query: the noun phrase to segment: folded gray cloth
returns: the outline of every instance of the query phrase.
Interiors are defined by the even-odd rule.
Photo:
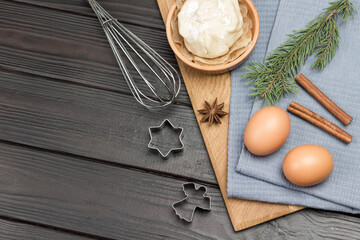
[[[360,84],[356,84],[355,73],[359,64],[360,47],[359,42],[359,26],[356,24],[359,18],[357,17],[341,27],[340,30],[342,38],[340,42],[340,49],[333,60],[324,71],[318,72],[309,69],[313,59],[309,59],[307,64],[301,71],[312,80],[329,96],[353,116],[355,120],[345,129],[355,136],[353,142],[348,145],[344,144],[328,134],[295,116],[291,116],[292,126],[289,138],[282,148],[272,155],[260,158],[252,155],[243,146],[243,133],[249,116],[261,108],[261,102],[257,101],[254,105],[250,103],[252,99],[246,96],[250,92],[240,77],[246,71],[241,67],[232,71],[232,81],[230,115],[228,157],[228,182],[227,191],[229,197],[234,197],[271,202],[300,205],[317,208],[355,213],[359,212],[360,194],[355,182],[360,183],[360,178],[357,178],[355,169],[360,170],[360,162],[356,160],[356,153],[350,149],[355,150],[357,146],[356,133],[360,131],[356,123],[356,115],[360,115],[360,109],[356,110],[356,96],[355,91],[360,91]],[[329,0],[311,1],[293,1],[277,0],[267,1],[255,0],[254,3],[259,13],[261,26],[261,31],[259,40],[249,60],[262,60],[267,50],[267,45],[270,51],[275,48],[286,39],[286,34],[302,27],[310,20],[317,16],[323,8],[328,6]],[[282,175],[281,164],[284,157],[291,148],[306,143],[312,143],[322,145],[331,151],[335,160],[335,166],[331,177],[325,182],[314,187],[306,188],[297,187],[289,183]],[[308,94],[301,90],[299,95],[290,95],[279,104],[284,110],[292,99],[334,122],[339,123],[321,105],[315,102]],[[359,6],[359,0],[354,3]]]

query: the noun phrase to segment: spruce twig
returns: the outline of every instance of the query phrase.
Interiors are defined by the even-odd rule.
[[[335,2],[331,2],[329,7],[325,9],[319,16],[308,23],[305,28],[296,31],[288,35],[289,39],[279,46],[266,57],[264,62],[259,61],[250,63],[246,68],[248,70],[242,77],[247,80],[247,85],[251,85],[252,92],[249,96],[254,96],[256,101],[258,99],[263,99],[265,105],[271,105],[289,93],[297,93],[298,88],[294,80],[300,69],[301,65],[305,64],[308,57],[315,53],[316,60],[313,64],[311,68],[321,70],[332,60],[339,45],[339,34],[338,25],[345,22],[357,12],[356,8],[350,0],[340,0]]]

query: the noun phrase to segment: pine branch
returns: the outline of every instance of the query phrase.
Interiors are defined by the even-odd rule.
[[[266,105],[271,105],[289,93],[297,93],[298,88],[294,80],[301,67],[311,55],[315,53],[316,60],[312,66],[315,69],[321,70],[332,60],[339,45],[339,35],[338,24],[344,23],[357,12],[355,6],[348,0],[342,0],[335,2],[331,2],[329,7],[325,9],[319,16],[308,23],[305,28],[293,32],[287,36],[290,38],[273,51],[265,58],[265,62],[252,62],[245,68],[248,70],[242,77],[248,81],[246,85],[251,85],[252,92],[249,96],[254,96],[256,100],[262,98]]]

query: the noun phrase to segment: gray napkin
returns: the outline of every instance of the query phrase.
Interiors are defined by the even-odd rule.
[[[358,129],[354,120],[346,130],[355,136],[353,142],[347,146],[326,133],[295,117],[291,116],[292,124],[291,135],[281,150],[265,158],[259,158],[252,155],[243,147],[243,132],[250,115],[261,108],[261,102],[256,102],[253,107],[250,102],[252,99],[246,96],[250,92],[241,79],[244,69],[240,67],[232,72],[232,82],[229,133],[228,159],[228,196],[262,201],[301,205],[317,208],[355,213],[359,212],[360,207],[356,203],[360,195],[356,188],[355,174],[350,177],[355,181],[347,182],[338,175],[348,176],[350,172],[343,167],[345,163],[349,167],[349,161],[356,165],[356,153],[349,154],[349,148],[356,144],[356,133]],[[275,0],[271,1],[258,1],[253,1],[259,13],[261,26],[261,33],[257,44],[249,60],[263,59],[268,47],[271,51],[286,39],[286,35],[293,30],[301,28],[310,20],[318,15],[322,9],[328,6],[329,1],[325,0],[317,1],[279,1]],[[343,88],[347,81],[356,84],[356,78],[350,75],[355,75],[356,67],[359,63],[359,52],[349,48],[351,43],[354,48],[359,41],[355,33],[359,33],[359,28],[356,23],[358,17],[345,25],[341,26],[340,31],[343,37],[340,43],[341,47],[332,63],[322,72],[311,71],[309,66],[313,59],[309,59],[309,64],[302,68],[302,72],[312,80],[333,99],[339,99],[338,103],[356,119],[355,107],[352,107],[350,100],[355,104],[354,91],[359,89],[360,83],[356,89],[351,85],[347,88]],[[307,188],[300,188],[289,184],[282,174],[281,169],[282,159],[291,148],[306,143],[316,143],[329,149],[333,154],[335,161],[334,171],[329,180],[315,187]],[[338,123],[332,116],[302,90],[298,96],[292,95],[283,101],[279,106],[285,109],[291,100],[295,100],[327,118],[331,121]],[[347,98],[339,97],[344,93],[348,94]],[[354,4],[359,5],[357,0]],[[354,56],[352,60],[349,56]]]

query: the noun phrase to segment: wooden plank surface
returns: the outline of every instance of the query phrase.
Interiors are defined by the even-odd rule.
[[[224,118],[221,125],[210,126],[200,122],[202,115],[195,110],[203,108],[204,100],[211,102],[216,98],[221,102],[225,103],[224,111],[229,112],[230,105],[231,85],[231,78],[230,73],[215,75],[205,74],[190,68],[178,60],[178,62],[193,108],[196,114],[197,120],[210,157],[215,174],[221,190],[229,214],[235,231],[241,230],[270,220],[302,209],[304,207],[268,203],[230,198],[227,197],[227,164],[228,156],[227,151],[228,141],[229,121],[228,117]],[[175,1],[163,0],[157,0],[164,21],[166,21],[168,11]]]
[[[317,239],[318,237],[355,236],[360,233],[359,227],[360,219],[355,217],[345,217],[339,214],[329,212],[311,211],[282,218],[272,222],[237,233],[233,232],[219,189],[208,185],[208,193],[212,200],[212,210],[208,212],[197,212],[191,225],[182,221],[174,214],[171,204],[183,197],[181,185],[183,181],[133,169],[122,168],[85,158],[64,155],[36,149],[4,143],[0,143],[0,190],[0,215],[11,216],[23,221],[30,221],[72,231],[113,239],[254,239]]]
[[[128,89],[105,39],[103,48],[98,51],[89,45],[74,38],[66,40],[66,35],[75,34],[83,27],[93,24],[98,28],[98,40],[104,35],[96,18],[92,18],[55,12],[62,15],[58,16],[48,9],[41,10],[31,6],[24,6],[6,2],[5,7],[0,9],[0,23],[5,27],[0,29],[0,54],[7,57],[0,58],[0,66],[6,68],[1,74],[2,90],[13,96],[6,97],[13,101],[3,108],[0,126],[2,133],[2,139],[104,160],[185,176],[189,178],[214,183],[216,182],[192,109],[186,106],[190,104],[185,88],[182,88],[183,104],[177,104],[163,112],[157,113],[148,112],[135,102]],[[167,161],[149,151],[146,146],[149,140],[148,127],[161,123],[167,117],[175,124],[185,128],[186,149],[183,153],[175,155]],[[49,40],[47,34],[50,27],[43,19],[47,15],[52,15],[58,29],[53,39]],[[165,43],[169,53],[166,57],[170,60],[174,58],[167,44],[164,32],[161,41],[155,37],[151,40],[160,44],[157,50],[161,49]],[[13,21],[10,12],[19,11],[25,7],[24,15],[17,21]],[[48,125],[39,131],[39,125],[44,122]],[[70,22],[67,26],[59,20],[64,19]],[[27,74],[11,73],[15,70]],[[151,34],[144,30],[142,36]],[[34,24],[29,28],[29,22]],[[57,46],[57,51],[51,46]],[[97,43],[96,39],[90,43]],[[57,80],[52,82],[49,78]]]
[[[64,232],[60,232],[56,230],[42,227],[34,225],[24,223],[17,221],[15,221],[0,219],[0,235],[1,239],[12,240],[58,240],[89,240],[95,238],[90,237],[86,237]]]
[[[1,38],[0,47],[0,55],[7,57],[0,59],[0,64],[10,69],[57,79],[115,92],[131,94],[129,89],[121,73],[98,20],[94,14],[90,17],[73,14],[65,14],[61,11],[55,11],[36,7],[26,4],[20,4],[5,1],[0,7],[0,34]],[[152,47],[177,68],[176,61],[172,52],[167,43],[165,31],[157,29],[148,30],[145,26],[125,25],[136,34],[141,35],[144,42],[151,42]],[[177,102],[190,105],[189,99],[184,87],[180,92]],[[15,20],[14,12],[18,13]]]
[[[236,233],[232,229],[211,165],[186,92],[183,87],[178,103],[159,116],[147,112],[134,102],[120,74],[99,25],[86,0],[24,0],[8,1],[2,0],[0,6],[0,207],[0,239],[80,239],[84,236],[100,239],[255,239],[359,239],[360,220],[354,216],[322,211],[306,210]],[[176,61],[167,43],[160,13],[155,0],[98,0],[113,14],[163,55],[176,67]],[[164,161],[145,149],[147,129],[144,123],[155,124],[169,116],[178,125],[184,124],[189,132],[185,135],[189,145],[183,154]],[[196,213],[193,224],[186,224],[174,215],[169,203],[182,197],[181,184],[189,179],[207,185],[214,202],[213,212]],[[161,216],[154,220],[153,215]]]
[[[115,239],[156,239],[160,237],[179,239],[209,239],[213,238],[222,239],[232,239],[234,235],[219,189],[212,187],[208,187],[208,194],[212,199],[212,210],[208,212],[197,212],[192,224],[186,224],[176,216],[170,205],[183,198],[182,185],[183,181],[164,177],[137,170],[123,168],[86,159],[47,152],[0,143],[0,190],[0,215],[10,215],[19,219],[38,223]]]
[[[111,15],[116,18],[123,23],[130,23],[134,25],[144,26],[150,29],[159,29],[163,31],[165,30],[165,27],[155,1],[149,0],[115,0],[100,0],[101,5],[106,9],[111,9]],[[16,2],[28,4],[44,7],[54,10],[55,9],[72,13],[76,13],[82,15],[91,17],[96,18],[91,8],[89,8],[87,0],[60,0],[62,1],[54,0],[12,0]]]
[[[54,81],[41,77],[10,72],[3,70],[0,74],[0,139],[53,150],[99,159],[106,161],[178,176],[184,176],[188,178],[215,184],[216,182],[192,109],[182,105],[176,105],[160,113],[151,113],[143,109],[139,104],[134,104],[133,96],[125,95],[78,85],[72,85],[62,82]],[[157,154],[146,148],[150,138],[147,127],[160,124],[165,118],[169,118],[174,124],[184,128],[185,149],[183,153],[175,154],[165,161]]]

